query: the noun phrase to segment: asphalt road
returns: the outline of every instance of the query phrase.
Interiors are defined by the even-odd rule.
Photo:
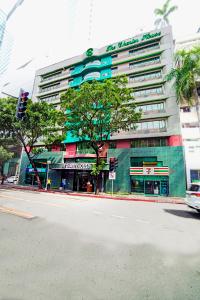
[[[119,201],[42,193],[7,190],[0,190],[0,207],[12,208],[12,212],[22,211],[35,217],[27,219],[8,213],[0,211],[0,300],[125,300],[141,300],[145,299],[160,300],[190,300],[200,299],[200,215],[183,205]]]

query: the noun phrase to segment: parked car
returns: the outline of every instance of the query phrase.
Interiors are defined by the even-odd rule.
[[[185,201],[188,206],[194,209],[196,209],[200,214],[200,183],[192,183],[190,188],[187,192],[186,190],[186,196]]]
[[[11,176],[9,177],[4,181],[8,183],[12,183],[16,184],[18,179],[18,176]]]

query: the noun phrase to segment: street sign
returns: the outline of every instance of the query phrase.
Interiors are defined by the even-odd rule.
[[[109,172],[109,180],[115,180],[116,178],[116,172]]]

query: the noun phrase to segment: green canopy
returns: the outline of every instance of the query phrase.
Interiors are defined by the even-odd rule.
[[[51,161],[51,164],[60,163],[64,162],[63,153],[62,151],[58,152],[53,152],[45,151],[45,152],[35,155],[33,159],[38,161],[42,161],[43,160],[44,162]]]

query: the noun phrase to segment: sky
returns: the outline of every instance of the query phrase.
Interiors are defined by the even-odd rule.
[[[20,87],[27,89],[31,92],[34,78],[35,71],[40,68],[59,61],[65,59],[81,54],[86,51],[89,47],[98,48],[108,44],[132,37],[138,33],[153,30],[155,18],[154,13],[154,9],[163,5],[163,0],[100,0],[24,0],[7,23],[7,30],[14,40],[13,49],[9,67],[7,73],[0,80],[0,87],[9,82],[11,82],[3,88],[3,91],[17,96]],[[170,17],[170,24],[172,25],[174,38],[181,38],[195,33],[200,26],[200,0],[172,0],[171,3],[178,6],[178,10],[173,13]],[[0,8],[7,14],[14,4],[16,0],[0,0]],[[31,60],[33,60],[24,68],[17,70],[20,66]]]

